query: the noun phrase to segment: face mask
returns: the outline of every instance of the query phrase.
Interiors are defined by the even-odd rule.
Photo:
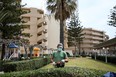
[[[61,51],[62,51],[62,48],[59,48],[56,50]]]

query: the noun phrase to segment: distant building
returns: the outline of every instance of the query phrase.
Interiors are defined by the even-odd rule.
[[[81,45],[82,50],[87,51],[88,52],[93,50],[93,46],[97,44],[101,43],[108,40],[108,36],[106,35],[104,31],[102,31],[90,28],[84,28],[83,33],[84,33],[84,37],[83,41]]]
[[[84,37],[83,41],[82,41],[80,46],[82,46],[80,48],[82,49],[80,49],[82,53],[82,51],[89,52],[93,51],[94,47],[94,45],[96,45],[103,42],[108,40],[109,36],[108,38],[108,34],[107,36],[104,31],[102,31],[90,28],[84,28],[82,33],[84,33],[84,34],[83,38]],[[69,47],[68,49],[76,50],[74,48],[74,47]],[[77,49],[78,51],[78,48]]]

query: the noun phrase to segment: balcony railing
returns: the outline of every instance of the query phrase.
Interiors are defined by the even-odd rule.
[[[38,42],[40,40],[47,41],[47,36],[46,38],[45,34],[38,36]]]
[[[37,25],[43,24],[44,21],[46,21],[42,18],[37,21]]]

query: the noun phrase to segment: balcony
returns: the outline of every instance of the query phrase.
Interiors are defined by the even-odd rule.
[[[99,40],[103,40],[103,38],[97,37],[92,37],[92,39]]]
[[[46,21],[42,18],[37,21],[37,25],[40,25],[44,23],[42,22]]]
[[[83,40],[83,43],[92,43],[92,41],[90,40]]]
[[[45,43],[47,41],[47,37],[44,37],[43,40]]]
[[[94,33],[96,32],[92,33],[92,35],[101,36],[103,36],[102,32],[101,34],[99,33]]]
[[[24,32],[25,33],[29,33],[31,31],[28,29],[24,29],[23,33]]]
[[[38,28],[38,33],[44,30],[44,27],[42,26]]]
[[[47,33],[47,29],[44,28],[43,33]]]
[[[97,41],[93,41],[94,44],[99,44],[101,42]]]
[[[47,36],[46,38],[45,34],[38,36],[38,41],[41,40],[45,41],[43,42],[47,41]]]
[[[30,25],[30,21],[29,21],[25,23],[22,24],[25,25]]]
[[[91,39],[92,39],[92,36],[90,36],[84,35],[84,37],[88,39],[88,38]]]
[[[45,21],[44,20],[43,25],[47,25],[47,22]]]
[[[88,45],[90,44],[86,45],[82,45],[81,47],[90,48],[88,47],[93,47],[93,45]]]
[[[29,13],[21,15],[21,17],[30,17],[31,15],[31,13]]]
[[[38,36],[38,41],[42,40],[43,39],[43,35],[39,35],[41,36]]]

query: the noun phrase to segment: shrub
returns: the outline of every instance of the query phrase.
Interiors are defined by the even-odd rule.
[[[3,69],[5,72],[18,71],[28,70],[32,70],[37,69],[48,64],[49,62],[50,64],[50,58],[37,58],[39,59],[26,60],[22,61],[8,62],[4,64],[3,65]]]
[[[111,56],[113,57],[109,56],[108,57],[108,62],[111,63],[116,64],[116,56]]]
[[[107,56],[107,59],[108,63],[116,64],[116,56]],[[96,56],[96,59],[99,60],[106,62],[105,61],[105,56]],[[93,54],[92,56],[91,56],[93,60],[95,57]]]
[[[3,61],[0,60],[0,71],[4,70],[2,68],[3,65]]]
[[[30,71],[26,71],[14,72],[2,74],[1,73],[0,77],[99,77],[104,76],[102,75],[106,73],[106,71],[103,71],[91,69],[84,68],[74,67],[66,67],[64,68],[59,68],[45,69],[39,69]]]

